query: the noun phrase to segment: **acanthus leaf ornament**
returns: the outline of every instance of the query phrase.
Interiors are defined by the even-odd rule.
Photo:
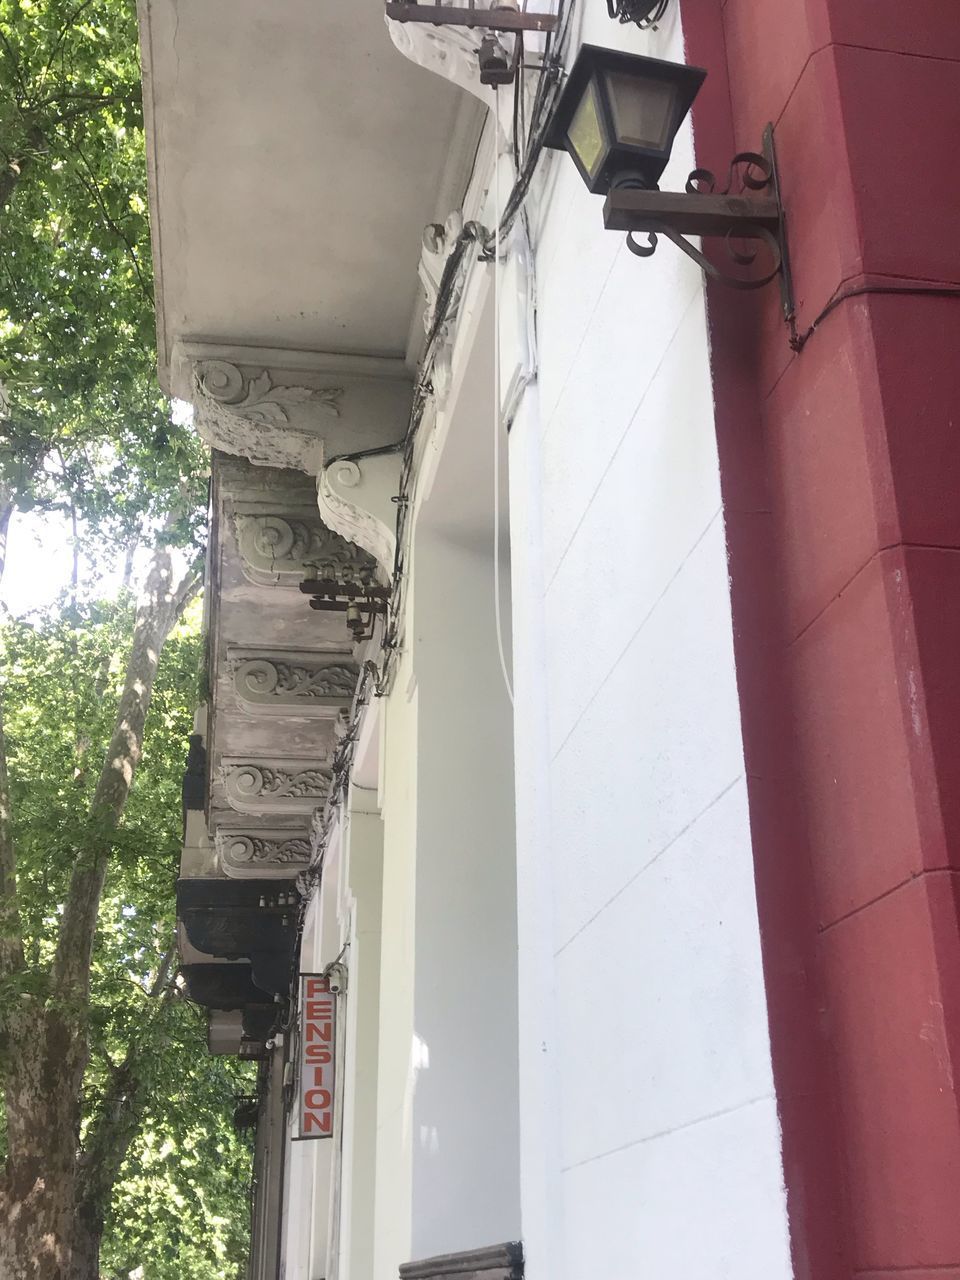
[[[311,570],[323,565],[337,581],[352,582],[375,572],[377,564],[370,555],[323,525],[318,516],[299,517],[269,513],[246,513],[241,511],[235,514],[234,521],[244,574],[252,581],[259,584],[274,583],[296,586]]]
[[[233,413],[256,423],[285,423],[289,421],[288,407],[309,402],[333,417],[340,417],[340,402],[345,390],[341,387],[330,387],[317,389],[294,385],[275,384],[267,369],[248,377],[235,365],[225,361],[211,360],[198,363],[196,374],[197,389],[201,394],[229,409]]]
[[[232,758],[224,758],[220,772],[228,804],[237,811],[257,814],[280,813],[309,814],[327,798],[332,782],[331,768],[313,761],[272,759],[261,761]]]
[[[322,656],[307,654],[297,655],[249,654],[233,659],[231,666],[236,694],[239,700],[256,713],[271,712],[285,714],[334,717],[342,706],[351,702],[359,676],[359,668],[349,654]]]
[[[214,837],[222,871],[231,878],[293,878],[308,864],[312,852],[308,830],[275,828],[249,829],[218,828]]]

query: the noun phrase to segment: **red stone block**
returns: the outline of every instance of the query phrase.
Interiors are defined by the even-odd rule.
[[[867,298],[885,433],[900,536],[905,541],[940,546],[960,546],[960,303],[960,298],[873,295]]]
[[[808,853],[796,791],[789,781],[750,777],[748,783],[758,905],[774,1073],[782,1135],[784,1172],[797,1280],[833,1280],[850,1275],[845,1263],[844,1200],[834,1081],[823,1009],[824,998],[812,904]]]
[[[960,282],[960,255],[957,250],[958,210],[960,206],[960,167],[954,161],[960,126],[960,62],[837,46],[834,55],[842,121],[837,121],[846,149],[846,164],[852,174],[861,245],[858,272],[886,274],[935,281]],[[955,8],[951,29],[960,25]]]
[[[960,24],[957,20],[957,0],[912,0],[908,5],[901,0],[827,0],[830,35],[834,42],[866,48],[943,59],[960,60]]]
[[[935,799],[935,778],[928,744],[909,741],[907,729],[922,693],[917,652],[912,640],[909,591],[902,552],[894,550],[876,555],[792,646],[793,696],[800,787],[813,859],[813,873],[820,924],[828,924],[884,894],[924,868],[945,866],[945,850],[935,831],[921,830],[922,807]]]
[[[732,92],[733,118],[738,148],[755,149],[765,124],[778,120],[812,54],[829,42],[829,29],[823,0],[793,0],[789,3],[759,3],[755,0],[726,0],[723,10],[727,62]]]
[[[896,516],[886,462],[882,415],[875,381],[871,382],[872,350],[866,303],[858,299],[838,308],[785,373],[765,403],[764,416],[769,487],[780,556],[781,588],[788,637],[793,638],[828,605],[879,547],[897,541]]]
[[[903,551],[909,597],[899,617],[891,604],[891,619],[902,632],[914,631],[903,642],[901,685],[907,697],[905,725],[916,776],[925,780],[918,808],[921,841],[928,852],[924,865],[960,866],[960,650],[960,551],[910,547]],[[917,667],[908,664],[915,645]],[[928,753],[932,751],[932,778],[928,766]]]
[[[944,1001],[944,983],[955,984],[960,965],[955,896],[956,873],[927,873],[824,932],[821,943],[827,1007],[840,1100],[840,1130],[845,1157],[854,1270],[863,1271],[941,1267],[960,1258],[960,1215],[957,1211],[957,1189],[960,1184],[960,1126],[954,1084],[955,1059]]]
[[[861,234],[850,171],[838,79],[834,62],[835,50],[828,45],[808,60],[795,90],[776,124],[775,137],[782,196],[787,218],[787,235],[796,304],[797,325],[801,332],[813,325],[844,282],[862,271]]]

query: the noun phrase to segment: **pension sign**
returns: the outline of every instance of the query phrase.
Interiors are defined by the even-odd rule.
[[[333,1129],[335,1085],[336,998],[326,978],[320,975],[301,974],[301,1026],[299,1074],[300,1084],[300,1114],[299,1137],[303,1139],[332,1137]]]

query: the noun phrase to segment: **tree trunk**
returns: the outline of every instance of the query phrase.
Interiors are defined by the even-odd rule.
[[[144,1033],[130,1041],[121,1064],[113,1068],[111,1086],[103,1103],[85,1135],[84,1150],[78,1162],[75,1219],[71,1262],[67,1280],[99,1280],[100,1245],[113,1188],[130,1147],[138,1131],[148,1097],[142,1068],[148,1037]],[[175,948],[172,943],[161,962],[149,995],[156,1007],[149,1017],[151,1024],[161,1017],[178,994],[174,979]]]
[[[70,1268],[67,1274],[71,1280],[100,1280],[100,1251],[103,1229],[103,1220],[91,1220],[83,1207],[78,1207],[74,1223]]]
[[[88,1056],[87,1021],[92,950],[99,906],[113,842],[141,755],[144,727],[161,650],[174,624],[200,584],[192,574],[175,588],[170,551],[162,546],[156,550],[137,617],[117,716],[84,831],[75,843],[76,857],[63,913],[47,998],[20,996],[20,1008],[4,1017],[5,1091],[9,1152],[0,1185],[0,1277],[4,1280],[69,1280],[76,1208],[82,1084]],[[99,1247],[89,1231],[79,1248]]]
[[[47,150],[47,143],[42,129],[34,124],[29,130],[27,136],[27,146],[23,154],[10,162],[0,174],[0,214],[7,207],[25,171],[37,155]]]

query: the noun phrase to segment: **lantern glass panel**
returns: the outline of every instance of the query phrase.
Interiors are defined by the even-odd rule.
[[[649,151],[669,152],[672,141],[678,91],[676,85],[666,80],[639,77],[609,70],[606,74],[606,83],[616,141],[623,145],[642,148]]]
[[[605,138],[595,80],[591,78],[571,121],[567,134],[570,146],[575,153],[584,171],[593,179],[599,170],[608,149],[608,144]]]

